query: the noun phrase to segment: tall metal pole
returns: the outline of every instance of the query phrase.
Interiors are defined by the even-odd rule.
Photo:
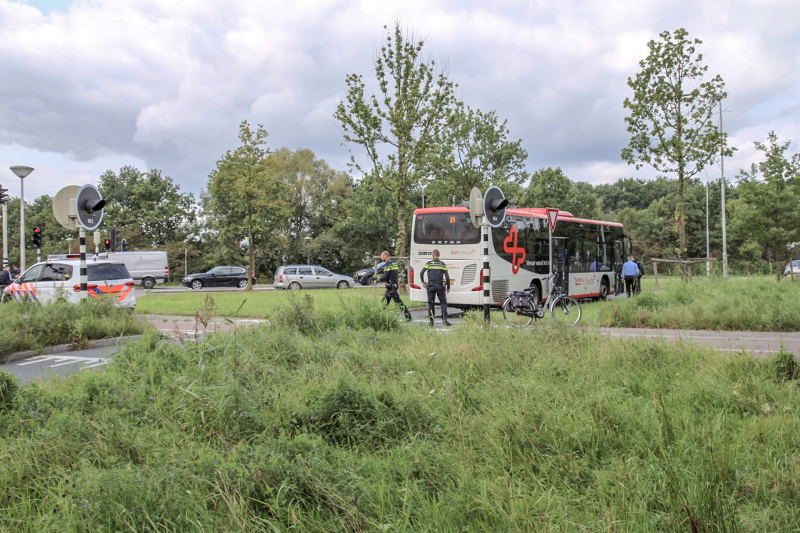
[[[721,149],[720,167],[721,165],[721,190],[722,212],[722,230],[723,250],[722,254],[723,264],[723,277],[727,280],[728,274],[728,261],[727,248],[726,225],[726,204],[725,193],[726,189],[724,173],[724,145]],[[720,111],[719,115],[720,133],[722,133],[722,113],[721,100],[718,107]]]
[[[483,304],[484,320],[488,323],[490,323],[490,314],[491,282],[491,275],[488,243],[489,239],[489,225],[485,218],[485,213],[481,225],[482,230],[483,252],[482,256],[483,270]]]
[[[81,226],[79,231],[80,253],[80,280],[79,278],[80,286],[80,299],[83,300],[88,299],[86,254],[86,230]]]
[[[710,241],[709,218],[709,181],[707,177],[706,190],[706,226],[707,248],[707,258],[706,265],[707,277],[710,277]]]
[[[25,272],[25,244],[24,233],[25,235],[24,227],[24,177],[21,177],[21,187],[20,210],[20,272]]]
[[[5,203],[2,206],[2,210],[3,224],[2,228],[3,232],[3,242],[2,257],[3,267],[9,264],[8,256],[7,219],[7,207]]]

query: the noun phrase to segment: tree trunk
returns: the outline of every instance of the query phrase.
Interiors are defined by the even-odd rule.
[[[247,274],[247,291],[251,291],[253,290],[251,273],[254,272],[255,261],[254,248],[254,244],[252,232],[252,209],[250,200],[248,198],[248,233],[249,255],[249,268]]]
[[[398,238],[395,255],[399,257],[404,255],[406,247],[405,209],[405,190],[401,188],[398,188]],[[398,281],[401,289],[405,290],[406,286],[405,259],[398,259],[399,271],[399,276]]]

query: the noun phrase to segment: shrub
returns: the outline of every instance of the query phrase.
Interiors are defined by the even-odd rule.
[[[13,404],[19,385],[19,380],[13,375],[0,369],[0,411],[10,409]]]

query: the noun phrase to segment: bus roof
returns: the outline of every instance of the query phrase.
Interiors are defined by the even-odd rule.
[[[618,227],[623,227],[623,224],[616,222],[593,220],[574,217],[569,211],[559,211],[558,220],[600,225],[606,225]],[[511,208],[507,210],[507,214],[512,215],[546,219],[547,215],[546,208]],[[448,207],[441,207],[421,208],[414,210],[414,215],[429,213],[468,213],[469,209],[464,206],[450,206]]]

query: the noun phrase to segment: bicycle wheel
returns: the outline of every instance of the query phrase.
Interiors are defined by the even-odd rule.
[[[551,309],[551,317],[555,322],[566,325],[575,325],[580,321],[582,314],[580,303],[574,298],[567,296],[560,296],[555,300]]]
[[[503,310],[503,316],[508,324],[514,327],[523,327],[529,325],[533,320],[535,311],[533,305],[529,302],[527,306],[513,308],[511,298],[507,299],[502,308]]]

